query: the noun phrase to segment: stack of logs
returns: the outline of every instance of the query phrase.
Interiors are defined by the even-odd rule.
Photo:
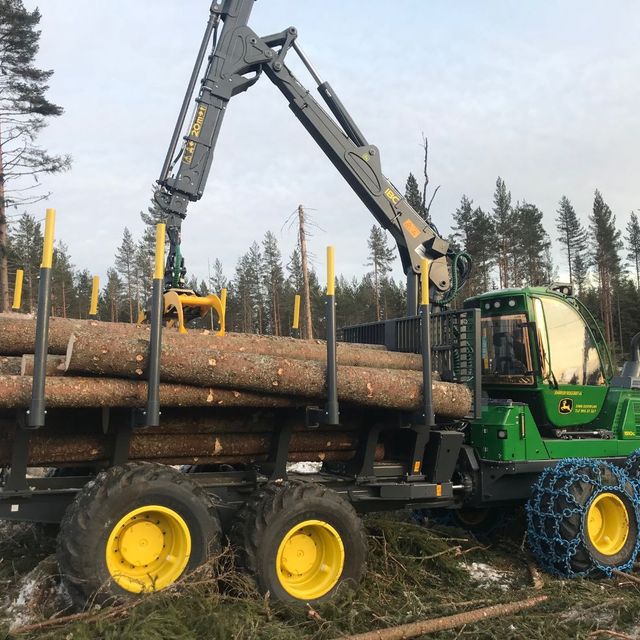
[[[339,343],[337,351],[339,397],[341,405],[341,426],[305,429],[303,407],[322,404],[325,394],[326,344],[321,341],[238,334],[217,337],[206,331],[192,330],[185,336],[172,329],[163,330],[160,397],[162,406],[161,427],[136,429],[130,444],[130,458],[176,463],[247,463],[266,459],[275,433],[285,421],[294,421],[289,460],[346,460],[354,456],[357,443],[373,412],[387,409],[418,413],[422,402],[421,357],[415,354],[393,353],[377,347]],[[34,466],[104,461],[109,459],[114,440],[105,431],[104,408],[114,416],[130,414],[130,409],[145,407],[147,388],[145,377],[150,327],[130,324],[51,318],[46,387],[47,425],[31,437],[29,464]],[[0,465],[8,465],[17,411],[30,406],[36,321],[17,314],[0,314]],[[435,415],[456,419],[469,414],[472,397],[465,386],[437,381],[432,385]],[[385,456],[381,446],[377,458]]]

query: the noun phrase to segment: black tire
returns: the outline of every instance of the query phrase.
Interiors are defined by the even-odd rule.
[[[550,573],[563,577],[574,577],[602,573],[609,576],[614,570],[626,570],[632,568],[639,551],[638,535],[640,514],[639,508],[640,496],[637,487],[622,469],[601,460],[569,459],[560,462],[554,467],[545,470],[534,487],[527,508],[528,539],[531,549],[539,564]],[[614,518],[608,517],[609,522],[617,523],[612,537],[621,536],[619,545],[611,545],[611,553],[603,553],[603,546],[590,530],[589,520],[594,514],[600,518],[598,504],[604,504],[614,504]],[[602,523],[606,523],[607,518],[602,518]],[[596,536],[598,529],[593,527]]]
[[[220,526],[216,509],[209,495],[188,477],[178,471],[164,465],[139,462],[111,468],[102,472],[79,492],[74,501],[68,508],[60,526],[57,555],[63,579],[76,605],[83,606],[89,598],[97,602],[132,599],[139,594],[120,586],[116,581],[122,574],[118,573],[115,580],[107,565],[107,544],[111,536],[116,534],[114,527],[135,510],[156,505],[178,515],[191,545],[190,553],[185,551],[182,561],[186,562],[178,578],[192,571],[220,549]],[[142,515],[140,522],[153,528],[156,524],[148,521],[148,515]],[[164,550],[166,539],[161,531],[159,544]],[[162,528],[158,520],[158,532]],[[142,592],[154,589],[143,588]]]
[[[252,497],[237,515],[231,531],[231,540],[236,549],[239,566],[253,576],[260,591],[271,595],[274,599],[285,602],[303,602],[316,603],[330,599],[341,584],[358,585],[365,571],[368,547],[363,523],[351,505],[334,491],[316,483],[292,480],[281,483],[269,483]],[[316,597],[301,598],[294,595],[283,586],[276,567],[276,560],[280,547],[295,528],[302,522],[317,521],[330,526],[337,534],[344,550],[344,563],[334,585],[325,593]]]
[[[629,477],[633,480],[640,481],[640,450],[637,450],[630,454],[627,458],[625,462],[625,470]]]

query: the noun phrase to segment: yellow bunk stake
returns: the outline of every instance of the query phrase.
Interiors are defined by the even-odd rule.
[[[19,312],[21,305],[23,287],[24,271],[23,269],[17,269],[16,274],[14,292],[12,309]]]
[[[56,212],[55,209],[50,208],[46,210],[45,226],[45,230],[41,268],[46,268],[51,269],[52,267],[54,244],[54,233]]]
[[[430,263],[428,259],[422,257],[421,264],[421,305],[430,305],[429,292],[429,277]]]
[[[99,276],[93,276],[92,281],[92,287],[90,303],[89,316],[91,318],[97,318],[98,302],[100,283]]]
[[[299,337],[300,310],[301,304],[301,296],[297,293],[294,298],[293,322],[292,323],[292,333],[295,337]]]

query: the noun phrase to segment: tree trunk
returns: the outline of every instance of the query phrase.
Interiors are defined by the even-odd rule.
[[[166,340],[162,346],[161,375],[163,380],[182,384],[237,389],[259,393],[290,396],[302,396],[320,399],[325,397],[325,365],[319,362],[288,359],[242,352],[227,352],[202,345],[199,340]],[[70,339],[67,355],[67,372],[72,373],[143,379],[145,374],[148,341],[135,336],[120,335],[118,341],[103,330],[85,326]],[[338,394],[343,403],[366,406],[415,411],[422,407],[422,372],[347,366],[338,366]],[[445,417],[461,418],[469,414],[471,407],[471,393],[465,386],[435,381],[433,385],[433,397],[435,413]]]
[[[6,214],[6,204],[5,177],[2,136],[2,130],[0,127],[0,312],[5,312],[10,310],[11,306],[9,294],[8,259],[8,226]]]
[[[142,381],[102,378],[87,378],[66,376],[48,378],[46,386],[46,403],[49,408],[141,407],[145,406],[147,397],[147,383]],[[284,407],[305,406],[305,399],[301,398],[296,399],[225,389],[199,387],[171,384],[160,384],[160,399],[163,406],[170,407],[227,407],[238,406],[269,407]],[[0,409],[28,408],[31,398],[32,378],[24,376],[10,376],[2,375],[0,379]]]
[[[495,618],[505,618],[526,609],[534,607],[548,599],[545,594],[527,599],[503,604],[494,605],[461,613],[402,625],[398,626],[345,636],[341,636],[340,640],[407,640],[411,638],[421,637],[446,630],[461,627],[488,619]]]
[[[305,220],[305,214],[303,205],[299,205],[298,209],[299,223],[299,239],[303,280],[303,295],[305,319],[305,325],[306,329],[304,337],[308,339],[313,339],[313,327],[309,277],[306,241]]]
[[[163,329],[163,342],[170,342],[179,345],[186,341],[207,348],[212,347],[221,351],[234,351],[304,360],[326,361],[326,342],[319,340],[306,341],[286,337],[262,336],[230,333],[221,338],[213,335],[209,331],[199,332],[193,329],[186,337],[171,329]],[[121,335],[137,336],[147,340],[150,326],[139,326],[126,323],[107,323],[91,320],[65,320],[56,318],[51,320],[49,335],[49,354],[65,355],[70,336],[75,332],[81,332],[87,327],[92,327],[96,335],[108,336],[113,341]],[[421,356],[414,354],[387,351],[383,348],[377,349],[370,346],[338,343],[337,348],[338,364],[344,365],[421,371]],[[22,315],[9,314],[0,316],[0,355],[19,355],[33,353],[35,342],[35,320]]]

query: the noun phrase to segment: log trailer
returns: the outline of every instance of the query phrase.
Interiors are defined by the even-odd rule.
[[[468,525],[480,523],[494,511],[527,503],[528,540],[539,563],[559,576],[606,574],[631,568],[638,554],[640,439],[640,335],[633,341],[631,359],[617,376],[597,322],[565,285],[493,291],[467,300],[462,310],[446,310],[469,270],[469,257],[456,255],[431,224],[420,217],[381,172],[379,149],[367,142],[328,83],[322,82],[298,45],[295,28],[261,38],[247,26],[254,0],[215,0],[211,6],[210,17],[155,195],[167,218],[170,252],[164,265],[164,231],[160,224],[147,369],[148,403],[138,411],[45,409],[45,396],[52,233],[47,232],[41,273],[31,406],[2,418],[14,420],[10,461],[3,471],[0,490],[0,517],[6,520],[59,523],[58,554],[61,572],[74,600],[126,598],[169,586],[218,551],[226,535],[236,548],[239,564],[254,576],[260,589],[283,601],[313,603],[333,596],[342,583],[359,581],[364,571],[367,547],[361,515],[370,511],[406,509],[448,510]],[[165,292],[173,292],[173,310],[205,303],[182,289],[185,270],[179,231],[188,203],[201,198],[225,109],[231,98],[252,86],[263,72],[285,96],[292,110],[381,225],[394,236],[408,279],[408,315],[403,318],[335,330],[333,277],[327,283],[327,400],[325,406],[273,409],[276,427],[267,458],[248,464],[197,464],[181,471],[166,464],[130,461],[132,440],[139,429],[160,429],[167,418],[180,419],[180,409],[159,406],[159,364]],[[422,354],[423,400],[421,412],[359,409],[357,449],[349,460],[328,459],[317,472],[303,477],[287,472],[292,432],[346,428],[354,409],[343,407],[337,390],[339,341],[386,346],[387,350]],[[43,479],[27,475],[34,454],[29,442],[59,421],[96,434],[110,445],[101,459],[59,465]],[[431,375],[469,387],[473,400],[463,420],[433,416]],[[334,118],[327,114],[292,74],[284,60],[292,49],[300,56]],[[211,41],[212,45],[196,101],[195,114],[178,149],[186,113]]]

